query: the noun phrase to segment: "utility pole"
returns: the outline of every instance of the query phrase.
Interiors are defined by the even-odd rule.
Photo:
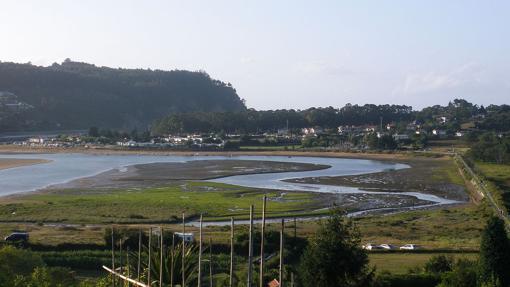
[[[140,281],[140,276],[141,258],[141,250],[142,232],[140,228],[139,232],[138,249],[138,253],[137,270],[137,281]]]
[[[130,273],[129,256],[129,245],[127,245],[126,250],[126,267],[127,277],[130,278]],[[129,282],[128,285],[130,285]]]
[[[200,217],[199,230],[199,247],[198,266],[198,282],[197,286],[200,287],[201,287],[202,269],[201,270],[202,254],[202,223],[203,217],[201,213]]]
[[[119,270],[120,268],[119,273],[122,274],[123,267],[122,262],[122,236],[119,240]]]
[[[170,275],[170,286],[172,287],[174,286],[173,282],[174,278],[174,264],[175,257],[174,259],[175,245],[175,234],[176,233],[172,232],[172,241],[171,258]]]
[[[234,261],[234,219],[235,218],[231,217],[231,230],[230,239],[231,243],[230,254],[230,270],[229,286],[232,287],[233,287],[233,279]]]
[[[149,235],[148,252],[148,269],[147,274],[148,272],[147,279],[147,285],[150,287],[151,283],[151,253],[152,235],[152,227],[150,227],[149,230]]]
[[[185,237],[186,239],[185,232],[185,213],[182,213],[183,235],[182,233],[182,263],[181,267],[182,271],[182,287],[186,287],[185,270]]]
[[[248,262],[248,266],[247,287],[251,287],[252,285],[252,271],[253,251],[253,214],[254,208],[252,204],[250,207],[250,213],[249,234],[249,241]]]
[[[112,225],[111,229],[111,233],[112,249],[112,270],[115,271],[115,243],[114,232],[114,228]],[[113,287],[115,287],[115,276],[112,275],[112,283]]]
[[[210,282],[209,287],[212,287],[213,285],[213,274],[212,263],[213,265],[212,256],[212,240],[213,239],[209,238],[209,272],[209,280]]]
[[[283,287],[283,272],[284,272],[283,268],[284,260],[283,256],[284,248],[284,235],[285,223],[283,218],[281,221],[280,241],[280,248],[279,275],[279,287]]]
[[[263,198],[262,215],[261,238],[260,260],[259,279],[259,285],[260,287],[264,287],[264,279],[263,281],[264,275],[264,247],[265,241],[264,243],[265,227],[265,220],[266,200],[267,198],[265,194]]]
[[[159,281],[159,287],[162,287],[163,275],[163,256],[164,252],[163,235],[163,229],[164,228],[160,227],[160,256]]]

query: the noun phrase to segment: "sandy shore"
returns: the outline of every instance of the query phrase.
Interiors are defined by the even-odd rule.
[[[39,164],[50,162],[49,160],[39,159],[20,159],[4,158],[0,158],[0,170],[17,167],[30,165]]]

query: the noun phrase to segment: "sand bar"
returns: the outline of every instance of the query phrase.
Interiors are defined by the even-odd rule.
[[[5,158],[0,158],[0,170],[17,167],[30,165],[46,163],[50,162],[49,160],[41,159],[25,159]]]

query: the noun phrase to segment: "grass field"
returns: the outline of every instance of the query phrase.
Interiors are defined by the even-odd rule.
[[[431,257],[443,254],[449,256],[451,256],[455,259],[464,259],[475,260],[478,258],[478,254],[473,252],[467,253],[401,253],[397,252],[387,253],[379,252],[381,253],[370,253],[369,256],[370,264],[376,268],[376,272],[380,273],[383,272],[390,272],[396,274],[402,274],[407,273],[411,270],[415,270],[419,268],[423,268],[424,265]]]
[[[368,243],[381,244],[385,243],[397,245],[398,246],[406,244],[417,244],[428,250],[440,249],[449,250],[478,250],[481,232],[485,225],[486,219],[492,214],[492,210],[484,203],[478,206],[473,204],[468,204],[437,209],[414,211],[388,215],[362,217],[354,219],[361,235],[363,244]],[[310,236],[317,230],[317,224],[312,222],[303,222],[298,224],[298,233],[306,236]]]
[[[226,219],[234,215],[239,218],[246,217],[251,204],[255,205],[256,210],[260,211],[262,195],[267,191],[268,199],[268,216],[276,216],[286,214],[306,213],[324,205],[313,194],[301,192],[287,193],[246,188],[217,183],[205,182],[183,182],[170,186],[157,188],[118,190],[65,190],[31,194],[3,200],[0,206],[0,220],[6,222],[62,222],[85,223],[127,223],[170,222],[179,220],[183,211],[189,217],[196,216],[201,213],[210,220]]]
[[[483,177],[495,185],[494,186],[488,185],[488,188],[494,192],[496,192],[496,197],[500,197],[507,210],[510,211],[510,165],[479,162],[475,162],[475,170],[480,173],[481,173]]]

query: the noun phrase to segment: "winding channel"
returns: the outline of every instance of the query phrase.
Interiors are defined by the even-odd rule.
[[[68,182],[80,178],[93,176],[114,169],[121,169],[126,166],[159,162],[183,162],[197,160],[253,160],[306,163],[314,164],[329,165],[330,168],[312,171],[288,172],[269,173],[231,176],[214,179],[209,181],[254,188],[274,189],[288,191],[302,191],[341,194],[362,194],[395,195],[395,192],[369,191],[353,187],[287,182],[282,180],[296,178],[366,174],[397,169],[410,168],[404,164],[362,159],[354,159],[323,157],[252,156],[189,156],[167,155],[102,155],[71,153],[57,153],[55,154],[0,154],[0,158],[19,158],[42,159],[51,160],[47,163],[0,170],[0,196],[3,196],[38,190],[53,185]],[[408,196],[427,201],[426,205],[412,207],[412,209],[440,205],[459,203],[458,201],[443,198],[429,194],[417,192],[399,192],[398,195]],[[210,222],[209,224],[221,225],[220,222]],[[351,215],[361,214],[364,210]]]

